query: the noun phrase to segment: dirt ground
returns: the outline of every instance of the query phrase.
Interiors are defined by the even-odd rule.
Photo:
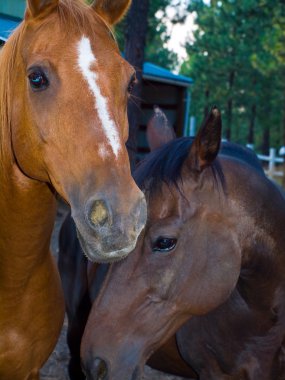
[[[69,358],[69,353],[68,348],[66,342],[67,320],[65,320],[64,324],[59,340],[55,349],[48,361],[41,371],[41,380],[69,380],[67,369],[67,366]],[[56,221],[51,243],[51,248],[55,258],[57,258],[58,246],[58,233],[62,222],[68,210],[64,205],[60,204],[58,215]],[[167,375],[153,370],[146,366],[145,369],[145,374],[143,378],[145,380],[178,380],[183,378]]]

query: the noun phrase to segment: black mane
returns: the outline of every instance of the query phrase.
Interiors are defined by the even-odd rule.
[[[181,178],[183,165],[187,157],[194,138],[184,137],[174,140],[151,153],[143,160],[135,171],[134,176],[139,187],[146,192],[153,193],[157,190],[160,190],[162,183],[175,186],[180,191]],[[225,142],[221,144],[220,154],[230,157],[248,166],[264,175],[262,167],[255,153],[251,150],[240,145],[228,142]],[[214,161],[210,167],[215,181],[217,185],[220,185],[224,192],[226,188],[224,175],[218,159]]]
[[[160,188],[163,183],[174,185],[179,189],[179,185],[181,181],[181,173],[183,164],[188,154],[194,138],[188,138],[184,137],[184,138],[175,139],[162,147],[149,154],[145,160],[143,160],[135,171],[134,176],[139,187],[144,190],[152,192]]]

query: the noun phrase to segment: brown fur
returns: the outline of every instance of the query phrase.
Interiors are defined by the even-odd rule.
[[[61,0],[57,8],[57,2],[41,2],[42,8],[36,0],[30,0],[26,18],[5,45],[0,54],[0,145],[0,208],[1,212],[0,233],[0,380],[39,380],[39,370],[54,348],[62,325],[64,310],[63,298],[57,269],[49,250],[49,246],[56,210],[55,192],[59,193],[70,205],[88,254],[104,254],[98,258],[106,261],[118,258],[123,248],[125,256],[132,248],[145,220],[145,202],[131,175],[125,143],[128,133],[126,106],[128,96],[127,89],[133,70],[121,57],[117,47],[106,26],[94,11],[79,1]],[[83,35],[89,37],[97,59],[101,90],[108,102],[108,110],[116,123],[121,149],[116,160],[108,146],[94,102],[82,75],[76,68],[77,51],[75,45]],[[48,72],[49,87],[39,92],[33,91],[29,83],[28,76],[35,66]],[[97,202],[111,214],[109,225],[102,226],[93,225],[89,210],[95,211]],[[105,143],[107,154],[103,159],[98,152]]]
[[[150,120],[147,125],[147,140],[151,151],[157,149],[170,141],[172,141],[176,136],[175,132],[173,128],[170,124],[166,116],[163,112],[159,107],[155,106],[154,109],[154,115]]]
[[[54,9],[58,6],[59,0],[27,0],[27,8],[25,14],[25,19],[41,17],[43,18],[47,15]]]
[[[93,5],[93,7],[98,14],[110,25],[114,25],[120,21],[127,11],[131,4],[131,0],[94,0]]]
[[[97,380],[103,368],[107,379],[141,380],[143,366],[153,353],[163,345],[162,349],[149,362],[159,369],[204,380],[284,380],[285,296],[285,238],[284,234],[285,202],[284,194],[269,180],[251,158],[251,152],[240,155],[241,149],[234,148],[232,154],[221,153],[216,160],[220,142],[219,118],[215,109],[206,120],[193,143],[188,139],[180,139],[151,154],[135,173],[138,182],[147,194],[149,213],[146,228],[133,253],[124,262],[112,264],[98,296],[93,303],[82,340],[81,349],[82,362],[88,379]],[[177,240],[175,247],[168,250],[158,250],[157,242],[162,239]],[[176,341],[172,337],[177,330]],[[188,372],[185,363],[190,366]]]

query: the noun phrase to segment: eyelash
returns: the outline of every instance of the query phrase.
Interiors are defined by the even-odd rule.
[[[133,90],[136,83],[136,76],[135,72],[132,76],[128,86],[128,93],[131,94]]]

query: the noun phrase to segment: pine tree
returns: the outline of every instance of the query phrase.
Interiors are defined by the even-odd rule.
[[[281,140],[282,126],[285,122],[284,112],[285,108],[281,100],[285,98],[285,82],[279,78],[284,78],[284,5],[280,2],[269,0],[212,0],[210,6],[204,4],[202,0],[192,0],[188,10],[196,12],[198,29],[195,34],[195,42],[187,45],[187,49],[189,57],[182,67],[182,73],[192,76],[195,81],[192,99],[192,112],[201,118],[210,105],[217,104],[223,111],[225,137],[241,143],[254,143],[267,152],[269,145],[279,146]]]

